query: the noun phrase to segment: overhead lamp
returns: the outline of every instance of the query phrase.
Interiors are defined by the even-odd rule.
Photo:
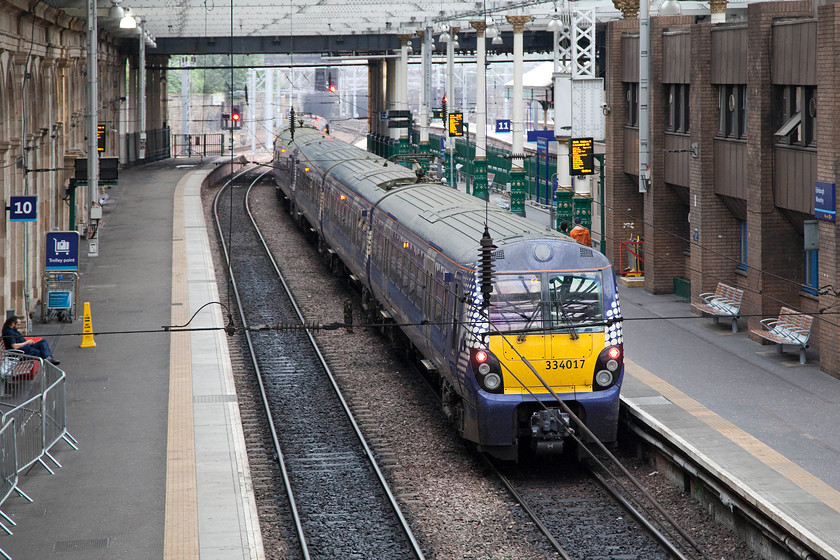
[[[564,27],[562,20],[561,20],[559,15],[556,11],[552,16],[547,26],[547,30],[554,32],[559,32],[563,31]]]
[[[139,21],[132,16],[130,8],[128,9],[120,20],[119,27],[122,29],[133,29],[137,28]]]
[[[452,45],[453,49],[459,49],[460,47],[460,45],[458,40],[458,36],[459,35],[455,34],[452,41]]]
[[[502,45],[503,43],[503,41],[501,36],[500,34],[496,36],[495,36],[492,41],[491,44],[494,45]]]
[[[448,42],[452,39],[448,31],[445,31],[440,35],[438,40],[441,42]]]
[[[660,5],[659,14],[661,16],[674,16],[681,15],[682,10],[680,4],[675,0],[666,0]]]
[[[485,33],[485,37],[491,39],[495,39],[498,35],[498,31],[496,27],[491,23],[486,29]]]
[[[116,21],[121,21],[125,17],[125,13],[123,9],[120,5],[122,0],[112,0],[112,5],[109,12],[109,19]]]

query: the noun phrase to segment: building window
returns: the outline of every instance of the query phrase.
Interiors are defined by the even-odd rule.
[[[778,87],[778,94],[780,98],[779,120],[780,127],[775,134],[778,143],[794,146],[811,147],[816,147],[816,115],[816,107],[817,103],[816,94],[816,88],[812,86],[789,86]]]
[[[813,295],[818,295],[819,286],[818,271],[818,250],[805,250],[805,276],[803,286],[803,291]]]
[[[689,95],[689,84],[671,84],[666,86],[667,98],[667,104],[669,112],[669,118],[668,131],[672,132],[689,133],[690,116]]]
[[[719,126],[718,135],[726,138],[741,139],[745,138],[746,134],[746,113],[747,109],[746,94],[746,85],[721,85],[719,88]]]
[[[739,226],[739,261],[737,267],[738,270],[747,271],[747,220],[738,220]]]
[[[633,127],[638,127],[639,111],[639,84],[635,82],[630,83],[624,83],[626,118],[625,125]]]

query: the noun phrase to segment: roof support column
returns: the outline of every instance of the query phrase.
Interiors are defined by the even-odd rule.
[[[486,87],[485,83],[486,55],[485,32],[487,25],[485,20],[470,21],[470,25],[476,30],[476,135],[475,151],[473,195],[484,200],[488,200],[487,167],[486,150],[487,146]]]
[[[525,24],[531,20],[531,15],[509,15],[505,17],[509,23],[513,25],[513,54],[514,58],[512,104],[512,138],[511,169],[510,178],[511,182],[510,205],[511,212],[518,215],[525,216],[524,202],[525,198],[524,143],[524,115],[523,92],[523,58],[524,54],[523,41],[523,35]]]
[[[408,79],[408,47],[412,34],[400,34],[397,36],[400,41],[400,57],[397,78],[397,90],[398,94],[397,103],[397,111],[408,111],[408,87],[407,83]],[[410,151],[409,138],[408,134],[409,130],[407,121],[405,127],[397,129],[399,132],[399,139],[398,154],[408,154]]]

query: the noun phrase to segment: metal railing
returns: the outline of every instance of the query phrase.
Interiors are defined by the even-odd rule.
[[[16,351],[0,351],[0,454],[0,508],[13,491],[31,503],[33,501],[18,487],[19,473],[39,462],[50,474],[55,474],[45,458],[56,466],[62,467],[50,452],[59,441],[63,440],[78,451],[77,441],[66,429],[66,374],[54,365],[39,358],[22,354]],[[0,517],[14,527],[15,522],[0,510]],[[0,529],[9,534],[13,532],[0,520]],[[0,556],[12,560],[5,552],[0,549]]]
[[[172,134],[172,157],[212,157],[225,155],[225,139],[224,134],[219,133],[215,134]]]

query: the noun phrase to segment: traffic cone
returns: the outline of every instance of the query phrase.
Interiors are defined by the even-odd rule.
[[[80,346],[82,348],[87,348],[96,346],[93,336],[91,315],[89,302],[84,302],[83,329],[83,340]]]

